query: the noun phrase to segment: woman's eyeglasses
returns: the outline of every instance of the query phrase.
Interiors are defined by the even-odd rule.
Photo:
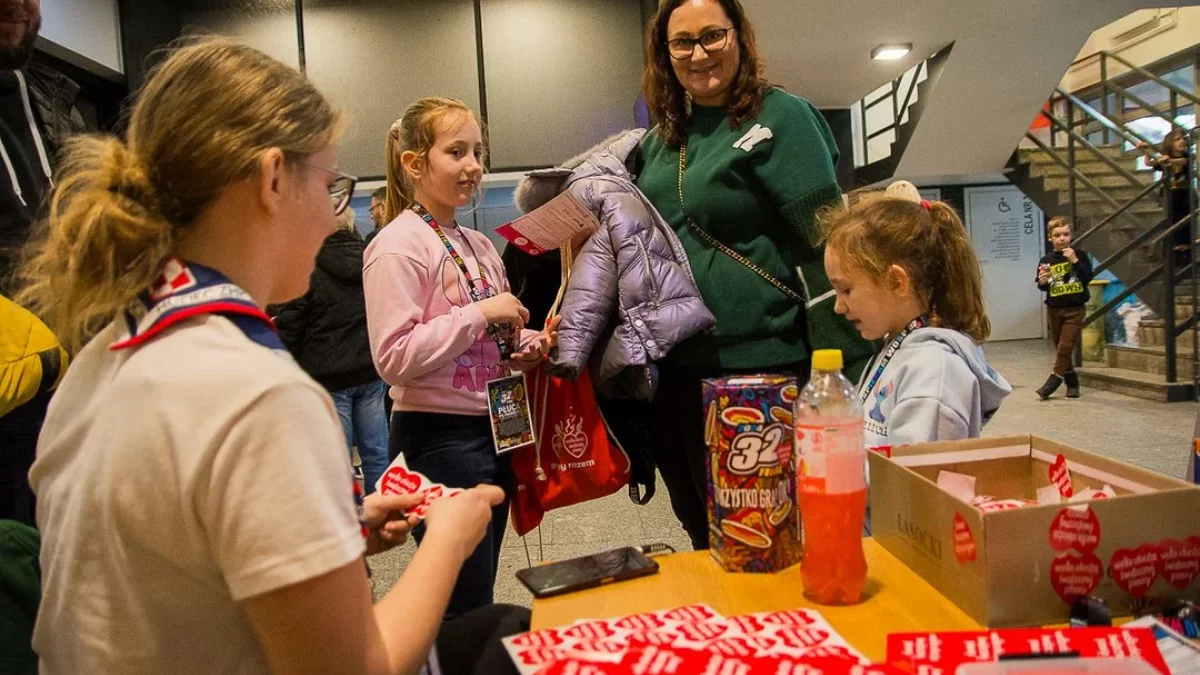
[[[305,162],[299,162],[305,166],[326,172],[335,176],[335,182],[328,188],[335,215],[341,215],[349,205],[358,179],[354,176],[329,168]]]
[[[668,50],[671,57],[677,60],[685,60],[691,58],[698,44],[707,55],[722,50],[727,46],[729,34],[735,28],[713,29],[705,32],[697,38],[676,38],[667,42]]]

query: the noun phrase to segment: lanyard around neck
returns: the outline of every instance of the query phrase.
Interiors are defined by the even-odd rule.
[[[442,242],[451,258],[465,278],[473,301],[478,302],[494,295],[491,285],[487,278],[486,270],[481,260],[468,240],[464,234],[463,240],[471,250],[471,254],[475,258],[479,271],[479,286],[473,279],[464,260],[454,247],[447,236],[429,211],[419,203],[416,203],[410,208],[432,228]]]
[[[874,388],[878,382],[887,366],[906,338],[914,331],[929,325],[927,317],[920,316],[912,320],[900,333],[899,332],[884,351],[870,379],[864,388],[860,389],[860,403],[865,404]]]

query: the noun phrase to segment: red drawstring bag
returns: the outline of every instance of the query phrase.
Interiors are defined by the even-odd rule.
[[[585,368],[574,381],[550,376],[543,365],[525,375],[536,438],[536,444],[515,450],[512,463],[516,481],[516,491],[512,504],[512,523],[517,534],[522,536],[540,525],[545,512],[614,494],[629,483],[631,467],[629,458],[610,435],[596,400],[589,372]],[[556,316],[572,261],[568,245],[562,251],[564,274],[563,286],[548,316]]]

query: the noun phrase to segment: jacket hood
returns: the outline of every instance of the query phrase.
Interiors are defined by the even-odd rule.
[[[339,228],[325,240],[317,256],[316,263],[318,267],[339,281],[347,283],[361,284],[363,265],[364,244],[357,234]]]
[[[606,139],[594,147],[554,168],[532,171],[521,180],[514,194],[515,203],[522,213],[529,213],[564,191],[573,180],[600,175],[613,176],[632,180],[633,176],[626,165],[626,161],[646,135],[647,129],[635,129],[621,132]]]
[[[930,348],[940,348],[956,354],[964,360],[980,384],[981,408],[985,420],[999,408],[1004,398],[1011,393],[1011,386],[999,373],[988,364],[982,347],[961,332],[942,328],[924,328],[913,332],[902,344],[904,350],[921,347]]]

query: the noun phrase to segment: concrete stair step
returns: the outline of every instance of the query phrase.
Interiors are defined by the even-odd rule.
[[[1167,383],[1163,376],[1122,368],[1091,365],[1078,369],[1081,385],[1088,387],[1153,401],[1166,402],[1178,402],[1194,400],[1194,387],[1188,374],[1188,382]]]
[[[1121,205],[1138,196],[1144,189],[1131,186],[1126,183],[1127,187],[1118,187],[1102,188],[1105,193]],[[1107,205],[1107,201],[1102,198],[1098,193],[1084,186],[1078,186],[1076,192],[1079,203],[1097,202]],[[1138,204],[1154,204],[1162,209],[1157,195],[1146,195],[1139,200]],[[1059,190],[1058,194],[1060,204],[1070,204],[1070,190]]]
[[[1138,332],[1139,344],[1144,347],[1159,347],[1165,344],[1165,327],[1162,319],[1144,319],[1140,322]],[[1179,351],[1194,349],[1194,336],[1192,331],[1186,331],[1178,336],[1176,344]]]
[[[1055,162],[1049,154],[1039,148],[1020,148],[1022,161]],[[1093,146],[1106,156],[1116,158],[1138,155],[1136,151],[1131,152],[1124,149],[1122,145]],[[1095,153],[1082,147],[1076,146],[1077,159],[1090,156],[1095,158]],[[1065,159],[1068,148],[1064,147],[1053,149],[1062,153]]]
[[[1090,179],[1101,176],[1115,176],[1119,175],[1112,167],[1098,159],[1077,159],[1076,168]],[[1034,176],[1053,177],[1064,177],[1069,176],[1066,167],[1056,163],[1030,163],[1030,174]],[[1136,160],[1118,160],[1118,164],[1127,171],[1136,175],[1149,174],[1149,171],[1143,171],[1138,168]],[[1146,184],[1153,182],[1153,177],[1146,181]]]
[[[1130,346],[1109,344],[1106,348],[1106,362],[1108,367],[1142,372],[1159,376],[1166,376],[1166,350],[1164,346],[1128,347]],[[1191,379],[1195,363],[1194,350],[1181,348],[1177,350],[1176,362],[1177,376],[1184,379]]]

